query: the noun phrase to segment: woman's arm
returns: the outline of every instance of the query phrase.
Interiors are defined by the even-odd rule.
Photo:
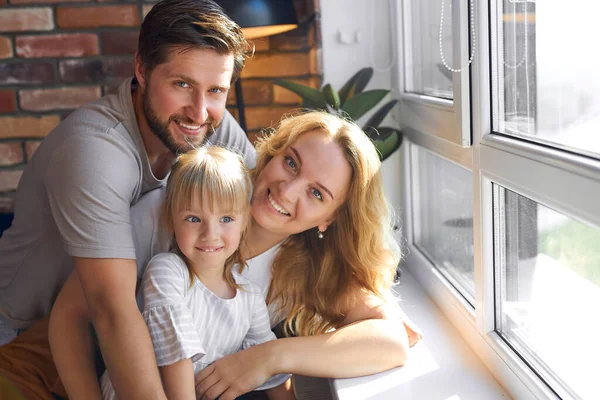
[[[194,381],[194,373],[192,361],[188,358],[167,366],[159,367],[160,374],[162,379],[164,389],[168,399],[171,400],[195,400]]]
[[[398,308],[393,304],[387,304],[375,296],[365,294],[354,308],[348,312],[344,325],[335,331],[313,336],[286,338],[268,342],[222,358],[205,369],[196,377],[197,393],[201,395],[214,386],[224,387],[222,400],[234,399],[236,394],[241,394],[252,390],[269,377],[279,373],[290,373],[328,378],[343,378],[374,374],[402,365],[406,362],[409,348],[409,339]]]
[[[101,395],[94,366],[94,355],[93,344],[90,332],[90,317],[88,313],[87,306],[76,271],[74,271],[63,287],[51,311],[49,327],[49,342],[55,364],[60,377],[70,399],[100,399]]]

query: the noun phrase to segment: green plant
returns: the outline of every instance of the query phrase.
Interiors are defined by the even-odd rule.
[[[276,79],[274,83],[295,93],[303,99],[303,108],[323,110],[356,121],[382,101],[390,92],[389,90],[379,89],[364,91],[373,74],[373,68],[363,68],[348,80],[338,92],[329,84],[325,84],[320,90],[287,80]],[[363,130],[375,145],[380,155],[381,160],[385,159],[400,147],[403,138],[402,133],[399,129],[380,125],[384,119],[396,104],[398,100],[391,100],[378,109],[367,121],[363,126]]]

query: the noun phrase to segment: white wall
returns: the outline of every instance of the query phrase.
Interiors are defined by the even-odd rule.
[[[389,66],[392,61],[398,59],[394,35],[397,28],[392,26],[395,0],[320,0],[323,68],[325,83],[330,83],[338,90],[355,72],[364,67],[375,67],[375,72],[367,89],[392,89],[396,78],[397,65],[386,71],[378,71]],[[400,187],[402,172],[401,153],[399,149],[383,163],[383,173],[386,195],[399,215],[402,205]],[[398,123],[389,116],[385,124],[398,127]],[[341,40],[350,41],[350,44],[345,44]]]

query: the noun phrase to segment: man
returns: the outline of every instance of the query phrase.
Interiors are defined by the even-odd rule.
[[[147,193],[164,185],[176,155],[202,143],[208,138],[214,143],[227,146],[244,153],[247,164],[254,166],[254,150],[241,129],[225,108],[227,93],[232,83],[239,77],[248,47],[239,29],[212,0],[164,0],[153,7],[141,26],[138,50],[135,57],[135,77],[124,82],[116,95],[107,96],[75,111],[48,135],[25,170],[17,191],[14,225],[0,239],[0,344],[13,338],[19,330],[26,329],[49,313],[64,283],[70,275],[87,302],[87,313],[61,306],[55,320],[66,329],[81,329],[83,321],[92,320],[106,366],[121,398],[164,398],[150,338],[136,304],[135,294],[136,284],[147,259],[138,256],[136,267],[136,230],[144,227],[130,221],[130,207]]]

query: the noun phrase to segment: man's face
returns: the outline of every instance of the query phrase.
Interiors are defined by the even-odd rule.
[[[211,49],[193,49],[182,51],[174,49],[166,62],[158,65],[149,73],[144,74],[143,84],[143,113],[150,130],[174,154],[186,151],[203,143],[220,123],[223,117],[234,66],[233,55],[222,55]]]

